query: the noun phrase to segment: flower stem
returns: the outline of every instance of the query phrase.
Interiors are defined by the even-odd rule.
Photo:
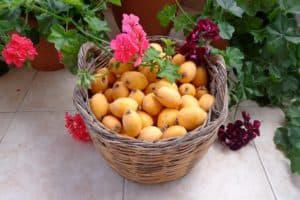
[[[83,30],[81,26],[80,28],[80,25],[75,22],[75,21],[71,19],[71,23],[74,24],[77,29],[82,33],[87,36],[100,42],[107,45],[111,44],[107,41],[99,38],[85,31],[84,32],[84,28]]]
[[[175,0],[175,2],[179,9],[182,13],[192,24],[197,25],[195,23],[189,16],[182,7],[178,1],[179,0]]]

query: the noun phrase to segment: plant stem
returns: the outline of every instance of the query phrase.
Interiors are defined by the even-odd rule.
[[[107,45],[111,44],[107,41],[99,38],[85,31],[84,32],[84,28],[83,30],[81,26],[80,28],[80,24],[79,26],[74,20],[71,20],[71,23],[75,25],[75,26],[80,32],[89,37],[98,41]]]
[[[175,0],[175,2],[179,9],[182,13],[192,24],[197,25],[195,23],[184,10],[178,1],[179,0]]]

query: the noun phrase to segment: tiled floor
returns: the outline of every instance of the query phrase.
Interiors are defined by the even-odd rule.
[[[268,200],[276,199],[281,200],[298,200],[300,196],[300,175],[291,174],[289,167],[289,161],[275,147],[273,141],[274,130],[283,122],[283,114],[279,109],[269,108],[261,108],[252,102],[244,102],[241,109],[246,110],[256,118],[262,120],[262,135],[249,145],[237,152],[229,151],[217,142],[212,146],[207,154],[193,169],[188,175],[177,181],[155,185],[142,185],[125,180],[112,170],[96,151],[91,143],[78,142],[68,135],[64,127],[64,111],[74,111],[72,104],[72,91],[76,78],[65,70],[53,72],[39,72],[23,70],[11,70],[8,74],[0,78],[1,97],[0,116],[0,200],[15,200],[19,199],[26,200],[44,199],[49,200],[99,199],[104,200],[145,200],[149,199],[180,200],[221,200],[225,199]]]

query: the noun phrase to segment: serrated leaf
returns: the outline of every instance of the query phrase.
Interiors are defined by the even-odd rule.
[[[234,0],[216,0],[219,5],[224,9],[234,15],[238,17],[242,17],[243,12],[244,12],[242,8],[238,7],[236,1]]]
[[[261,0],[237,0],[237,5],[243,9],[247,14],[251,16],[255,16],[255,15],[261,8]]]
[[[262,29],[258,30],[253,30],[249,32],[253,35],[254,39],[254,42],[257,43],[263,42],[263,40],[267,37],[265,29]]]
[[[219,23],[218,21],[218,25],[220,32],[220,36],[224,39],[229,39],[227,40],[231,39],[232,36],[235,30],[235,28],[230,24],[224,21],[220,21]]]
[[[157,15],[158,20],[159,19],[161,25],[163,26],[167,26],[176,16],[177,9],[176,5],[169,5],[165,6]]]
[[[87,22],[90,29],[96,31],[100,31],[98,32],[102,31],[105,32],[111,31],[110,30],[106,21],[102,20],[101,21],[98,17],[92,16],[86,16],[85,15],[84,20]]]
[[[174,55],[175,51],[174,44],[175,46],[175,42],[173,40],[164,38],[161,38],[161,39],[165,45],[163,49],[167,56],[171,56]]]
[[[298,0],[278,0],[281,10],[282,8],[285,12],[295,14],[300,14],[300,1]]]
[[[179,71],[179,66],[173,64],[169,61],[165,60],[162,64],[161,66],[160,64],[160,69],[158,73],[157,74],[158,77],[169,79],[167,80],[172,83],[176,80],[180,78]]]

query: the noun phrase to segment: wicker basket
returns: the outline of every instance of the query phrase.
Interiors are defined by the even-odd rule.
[[[206,124],[186,134],[185,136],[166,140],[161,140],[154,143],[127,138],[111,132],[105,128],[103,124],[96,119],[90,109],[88,91],[77,86],[74,91],[74,105],[83,117],[89,129],[92,140],[96,148],[103,156],[111,167],[117,171],[122,176],[130,180],[142,183],[157,183],[175,180],[187,174],[197,160],[203,156],[207,151],[210,145],[215,141],[218,129],[225,120],[228,112],[228,103],[226,79],[227,75],[223,59],[220,55],[207,59],[210,81],[210,93],[215,96],[216,101],[210,112],[209,118]],[[111,57],[107,52],[100,49],[91,43],[86,43],[81,48],[79,55],[79,68],[86,69],[92,74],[97,68],[106,67]],[[156,42],[160,43],[161,36],[153,36],[149,38],[151,42]],[[175,40],[178,48],[182,41]]]

